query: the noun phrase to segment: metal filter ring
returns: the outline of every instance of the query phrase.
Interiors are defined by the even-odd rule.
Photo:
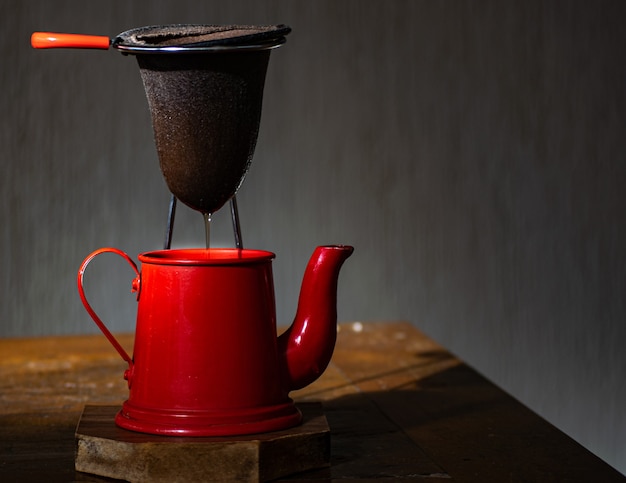
[[[286,25],[261,26],[245,25],[208,25],[186,24],[172,24],[141,27],[129,30],[118,35],[113,41],[111,46],[123,53],[130,54],[166,53],[164,54],[184,53],[251,51],[266,50],[276,48],[285,43],[285,36],[292,30]]]

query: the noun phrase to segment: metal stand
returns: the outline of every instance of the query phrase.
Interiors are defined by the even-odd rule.
[[[243,249],[243,244],[242,240],[240,224],[239,219],[236,195],[232,195],[234,196],[230,199],[230,204],[231,216],[233,227],[236,248]]]
[[[165,238],[164,247],[166,250],[171,248],[171,244],[175,217],[177,202],[176,196],[172,194],[170,201],[168,213],[168,217],[167,221]]]
[[[172,240],[175,217],[177,204],[177,200],[176,196],[172,194],[171,196],[168,213],[164,245],[164,249],[170,249]],[[233,195],[230,201],[230,209],[236,248],[243,249],[243,245],[240,225],[236,195]]]

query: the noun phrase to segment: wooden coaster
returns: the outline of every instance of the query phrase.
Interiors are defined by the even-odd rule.
[[[133,482],[147,481],[168,483],[198,481],[266,481],[305,471],[330,466],[330,430],[320,403],[303,403],[298,405],[303,415],[303,423],[297,427],[270,433],[231,437],[180,437],[160,436],[128,431],[115,425],[114,418],[120,407],[86,405],[76,431],[77,449],[74,467],[78,471]]]

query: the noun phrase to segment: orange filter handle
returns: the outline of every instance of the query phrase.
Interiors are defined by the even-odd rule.
[[[41,49],[52,48],[77,48],[100,49],[106,50],[110,47],[111,41],[109,37],[105,36],[60,33],[44,32],[34,32],[31,37],[31,44],[33,48]]]

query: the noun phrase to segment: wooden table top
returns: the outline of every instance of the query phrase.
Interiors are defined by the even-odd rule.
[[[341,325],[333,360],[324,375],[312,385],[291,395],[297,401],[322,401],[331,430],[331,467],[290,478],[304,481],[383,479],[472,482],[624,482],[625,477],[469,367],[409,324],[399,323],[350,323]],[[126,365],[102,335],[0,340],[0,480],[4,482],[43,481],[47,483],[81,481],[103,482],[108,480],[74,471],[75,428],[85,404],[120,404],[129,395],[122,375]],[[132,335],[121,335],[118,340],[128,349],[132,348]]]

